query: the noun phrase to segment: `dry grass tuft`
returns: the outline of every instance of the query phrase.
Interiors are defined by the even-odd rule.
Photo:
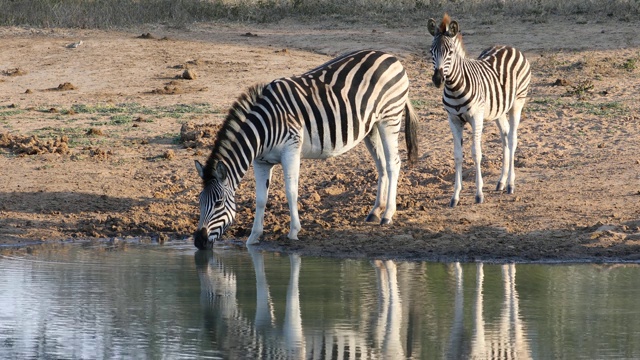
[[[0,0],[0,25],[27,25],[45,27],[106,28],[154,23],[166,23],[175,26],[184,26],[195,22],[221,20],[256,22],[274,22],[286,18],[340,18],[350,21],[384,21],[391,25],[401,26],[409,21],[415,22],[440,15],[445,12],[459,14],[472,13],[476,16],[490,18],[500,15],[520,18],[537,23],[545,23],[549,14],[578,16],[582,19],[605,16],[628,22],[640,17],[640,3],[634,1],[616,0],[605,2],[596,2],[588,0],[569,0],[560,2],[549,0],[517,0],[513,1],[493,0],[452,1],[446,0],[252,0],[94,0],[90,1],[76,0]],[[141,38],[152,38],[152,34],[146,33]]]

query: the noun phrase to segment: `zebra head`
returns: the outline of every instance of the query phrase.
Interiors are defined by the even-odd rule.
[[[457,22],[451,20],[447,13],[445,14],[442,21],[438,27],[434,19],[428,19],[428,29],[433,38],[432,45],[430,50],[434,67],[434,73],[432,80],[435,86],[440,88],[444,79],[445,82],[450,75],[451,65],[456,55],[461,50],[463,54],[461,36],[459,32],[459,26]]]
[[[216,240],[220,238],[226,229],[232,224],[236,214],[235,192],[229,180],[226,166],[220,161],[213,164],[211,174],[205,173],[206,168],[196,160],[195,163],[197,171],[204,182],[204,187],[199,197],[200,213],[200,218],[197,230],[194,235],[194,244],[199,249],[204,249],[211,248]]]

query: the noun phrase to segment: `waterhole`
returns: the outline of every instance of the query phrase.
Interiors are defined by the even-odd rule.
[[[0,358],[110,359],[114,358],[311,359],[443,359],[492,358],[547,359],[640,358],[640,267],[633,264],[515,264],[406,262],[381,259],[330,259],[220,247],[206,252],[195,251],[191,244],[152,245],[113,243],[105,244],[63,245],[52,247],[34,247],[27,251],[5,251],[0,257]]]

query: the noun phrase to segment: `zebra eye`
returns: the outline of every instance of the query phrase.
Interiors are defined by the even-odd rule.
[[[219,200],[215,202],[214,205],[215,208],[218,208],[223,206],[223,200]]]

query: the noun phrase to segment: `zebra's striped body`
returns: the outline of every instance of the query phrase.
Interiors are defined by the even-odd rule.
[[[466,57],[458,27],[458,23],[451,20],[446,14],[438,27],[434,19],[428,19],[428,31],[434,36],[431,51],[434,68],[433,82],[439,88],[444,81],[443,103],[447,112],[454,143],[455,176],[454,193],[450,202],[451,208],[457,205],[462,184],[462,130],[466,122],[471,124],[473,135],[472,153],[476,171],[476,203],[483,203],[484,197],[482,190],[483,184],[480,166],[482,156],[481,145],[481,137],[484,120],[495,120],[500,130],[503,149],[503,168],[496,190],[501,191],[506,188],[506,192],[512,194],[515,190],[514,156],[517,145],[517,130],[520,120],[522,108],[525,104],[531,78],[529,63],[521,52],[513,48],[504,46],[496,46],[483,51],[478,59],[470,59]]]
[[[268,84],[255,86],[241,96],[232,107],[218,135],[205,167],[196,161],[196,167],[203,180],[204,188],[200,196],[200,221],[194,237],[197,248],[209,248],[231,223],[235,216],[235,192],[248,167],[253,163],[256,182],[256,211],[252,231],[246,244],[256,243],[263,231],[263,219],[273,165],[280,163],[283,167],[286,194],[291,216],[289,239],[296,239],[301,228],[297,208],[298,177],[301,158],[327,158],[344,153],[363,140],[375,160],[378,173],[378,191],[376,201],[366,221],[379,221],[383,224],[390,223],[396,208],[396,191],[400,165],[398,153],[398,137],[404,116],[409,161],[414,162],[417,156],[416,133],[417,119],[408,98],[409,82],[404,68],[394,56],[378,51],[358,51],[337,58],[300,76],[278,79]]]

